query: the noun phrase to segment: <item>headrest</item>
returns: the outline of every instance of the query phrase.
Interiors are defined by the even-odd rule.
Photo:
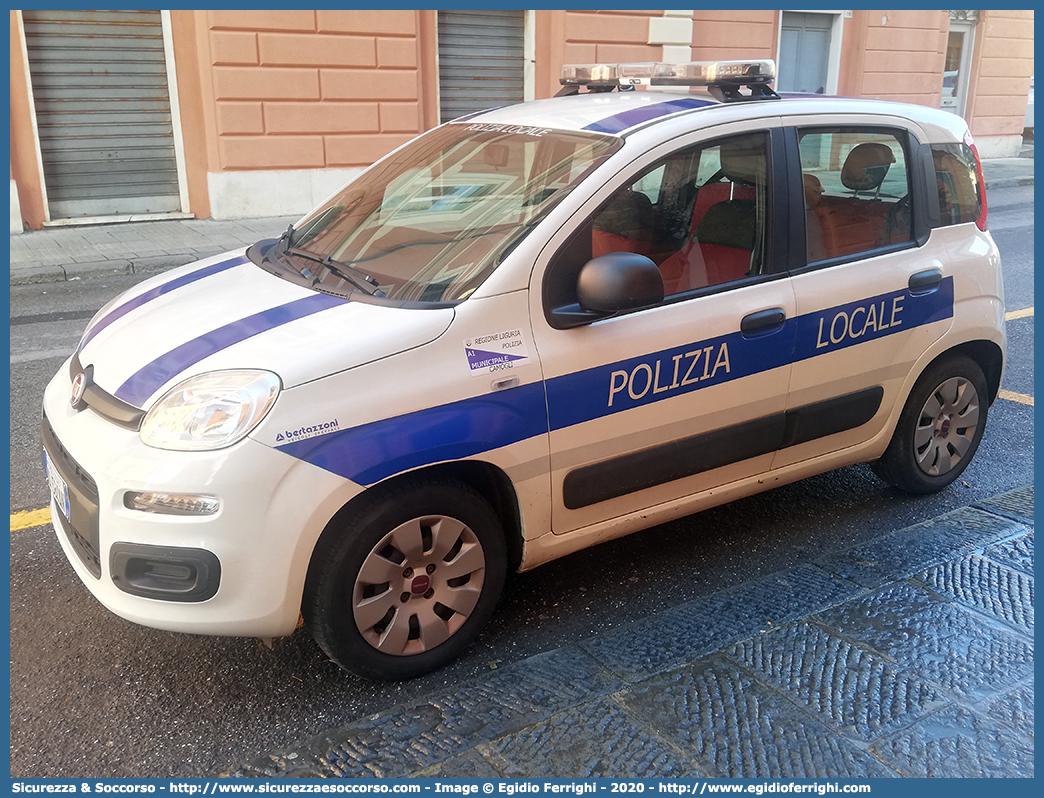
[[[751,185],[760,185],[765,183],[766,175],[765,138],[761,133],[729,139],[720,145],[720,158],[721,170],[730,181]]]
[[[876,189],[881,185],[891,164],[895,162],[895,156],[889,147],[881,143],[866,142],[858,145],[848,154],[841,171],[840,178],[843,186],[856,191],[867,191]]]
[[[624,190],[617,192],[610,201],[596,216],[593,221],[594,229],[620,234],[625,234],[629,231],[639,230],[650,225],[650,215],[653,211],[651,202],[645,194],[633,191],[629,187]]]
[[[821,182],[815,175],[809,174],[803,174],[804,191],[806,206],[810,208],[817,206],[821,201],[822,195],[824,191]]]
[[[748,250],[752,250],[754,246],[757,226],[756,207],[754,200],[741,199],[719,202],[709,208],[698,225],[694,235],[699,244],[714,244]]]

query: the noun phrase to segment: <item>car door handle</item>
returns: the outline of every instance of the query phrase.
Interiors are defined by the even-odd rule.
[[[740,330],[742,335],[747,338],[768,334],[782,328],[786,318],[786,314],[782,308],[771,308],[746,315],[741,319]]]
[[[911,293],[925,293],[935,289],[939,285],[942,280],[942,274],[941,269],[935,268],[915,273],[909,278],[908,287]]]

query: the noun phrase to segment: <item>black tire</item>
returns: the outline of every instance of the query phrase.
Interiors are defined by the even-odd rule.
[[[343,522],[325,532],[312,555],[302,610],[312,636],[335,663],[352,672],[371,679],[404,680],[429,672],[453,660],[471,643],[492,615],[504,583],[507,565],[506,543],[501,523],[490,505],[469,486],[451,479],[415,480],[363,497]]]
[[[956,480],[969,464],[981,441],[988,414],[988,388],[981,368],[967,356],[953,355],[930,365],[917,380],[902,411],[890,444],[882,458],[874,464],[874,471],[885,481],[904,491],[915,494],[938,492]]]

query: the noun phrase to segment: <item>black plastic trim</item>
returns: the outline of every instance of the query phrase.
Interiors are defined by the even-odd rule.
[[[124,542],[118,542],[111,545],[109,557],[109,570],[112,581],[122,591],[139,597],[177,602],[203,602],[217,594],[220,582],[220,563],[216,555],[205,549],[157,546]]]
[[[775,451],[784,439],[785,415],[781,413],[676,441],[574,470],[567,474],[563,483],[563,501],[568,510],[580,508]]]
[[[764,257],[764,274],[786,274],[791,262],[790,249],[795,219],[803,226],[803,214],[795,214],[792,196],[790,197],[786,132],[783,128],[770,128],[769,133],[769,162],[770,198],[767,222],[767,251]]]
[[[578,302],[584,310],[599,313],[613,313],[649,307],[662,302],[664,295],[664,285],[659,269],[651,259],[643,255],[627,252],[611,252],[591,259],[581,268],[577,281]]]
[[[556,329],[568,329],[586,325],[604,318],[607,318],[615,314],[586,310],[582,309],[577,302],[572,304],[552,309],[548,315],[552,327]]]
[[[82,367],[77,353],[73,355],[70,364],[70,379],[75,379],[76,375],[82,371],[87,376],[87,384],[80,404],[89,407],[95,412],[113,422],[130,430],[137,431],[145,414],[143,410],[127,403],[100,388],[94,381],[93,372],[93,365]]]
[[[883,387],[876,386],[870,388],[786,411],[786,430],[781,448],[786,448],[859,427],[871,420],[880,408],[884,393]]]
[[[723,103],[732,103],[773,100],[779,100],[782,98],[770,87],[764,83],[741,84],[721,83],[707,83],[706,87],[709,94]],[[739,90],[741,85],[749,89],[750,93],[745,95]],[[677,85],[687,85],[679,81]],[[671,85],[666,80],[664,84]]]
[[[63,533],[76,552],[81,562],[96,579],[101,577],[101,568],[99,546],[99,494],[95,481],[71,456],[57,438],[45,415],[41,420],[40,431],[41,442],[52,468],[56,469],[69,489],[70,519],[65,519],[60,512],[51,519]]]
[[[804,194],[798,135],[795,127],[783,128],[786,184],[786,198],[787,206],[790,210],[788,222],[788,238],[786,252],[787,270],[793,272],[805,267],[807,260],[805,200]]]
[[[942,271],[938,268],[927,269],[911,275],[908,281],[908,289],[913,294],[921,294],[928,293],[936,289],[942,281]]]
[[[563,502],[567,509],[578,509],[652,487],[859,427],[871,420],[880,407],[884,392],[881,385],[866,389],[706,433],[690,437],[573,470],[563,480]]]
[[[939,203],[934,164],[930,145],[918,142],[914,136],[907,131],[906,154],[910,166],[912,213],[912,234],[919,247],[927,243],[932,229],[939,226],[940,216]]]
[[[867,250],[860,252],[814,262],[792,269],[791,274],[801,274],[845,264],[869,259],[870,258],[918,248],[918,243],[912,240]]]
[[[771,333],[781,328],[785,322],[786,318],[785,311],[781,308],[771,308],[748,314],[741,319],[740,328],[741,333],[744,338],[750,338]]]

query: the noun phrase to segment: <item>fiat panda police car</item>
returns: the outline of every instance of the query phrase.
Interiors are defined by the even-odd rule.
[[[525,570],[594,544],[836,467],[871,461],[884,480],[916,494],[951,484],[973,457],[1001,380],[1006,348],[999,255],[987,228],[981,166],[964,120],[936,109],[861,99],[777,96],[771,89],[772,61],[675,64],[604,64],[565,67],[560,97],[482,112],[437,127],[391,153],[279,237],[149,279],[106,305],[89,324],[75,352],[45,390],[42,436],[55,528],[71,565],[96,598],[124,619],[179,632],[270,637],[291,634],[302,616],[321,647],[341,666],[368,677],[406,679],[454,658],[491,616],[508,569]],[[676,95],[645,88],[677,85]]]

